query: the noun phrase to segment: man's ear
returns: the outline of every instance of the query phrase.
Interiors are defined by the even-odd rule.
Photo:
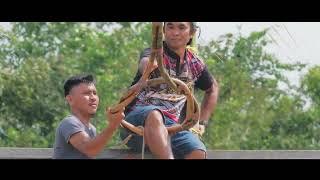
[[[65,98],[68,104],[71,104],[72,102],[72,96],[71,95],[67,95]]]

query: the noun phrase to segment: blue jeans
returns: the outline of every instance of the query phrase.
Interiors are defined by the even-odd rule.
[[[181,131],[171,136],[171,145],[173,154],[175,158],[183,158],[190,153],[195,150],[201,150],[206,152],[206,148],[197,136],[191,132],[184,130],[186,131]],[[129,112],[125,118],[126,121],[136,126],[144,126],[145,121],[149,114],[153,110],[157,110],[161,112],[157,106],[150,105],[148,106],[139,106],[133,107],[134,109],[130,112]],[[126,145],[135,151],[142,151],[142,146],[143,140],[141,136],[135,134]],[[162,114],[165,126],[171,126],[176,123],[176,122],[165,116],[161,113]],[[126,138],[131,132],[124,128],[120,130],[120,135],[122,139]]]

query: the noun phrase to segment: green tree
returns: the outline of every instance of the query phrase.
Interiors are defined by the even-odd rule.
[[[292,64],[281,63],[280,60],[265,50],[266,46],[272,42],[266,38],[267,29],[260,32],[253,32],[247,38],[241,35],[226,34],[215,41],[211,41],[208,46],[200,47],[200,55],[205,58],[210,71],[214,74],[220,85],[220,93],[219,100],[215,115],[211,119],[212,122],[205,136],[205,142],[209,149],[270,149],[274,148],[270,139],[266,140],[265,136],[271,136],[270,131],[275,121],[284,117],[287,123],[287,116],[289,112],[285,108],[301,111],[303,102],[298,96],[292,97],[294,102],[285,106],[279,106],[283,99],[291,99],[292,93],[280,89],[278,84],[283,83],[289,87],[293,87],[283,74],[286,71],[300,70],[306,66],[298,63]],[[281,112],[283,107],[285,113]]]
[[[101,100],[99,110],[93,122],[97,127],[99,131],[106,126],[105,111],[106,106],[115,105],[131,83],[138,66],[139,53],[151,44],[151,28],[150,23],[111,22],[87,23],[68,23],[24,22],[12,24],[12,30],[6,31],[0,29],[0,146],[37,147],[53,147],[55,129],[58,124],[69,112],[63,97],[63,84],[65,79],[74,74],[85,73],[93,73],[98,81],[97,89]],[[298,71],[304,68],[304,64],[297,63],[289,64],[283,63],[273,55],[266,52],[266,47],[271,44],[266,35],[269,29],[259,32],[253,32],[247,37],[240,35],[226,34],[204,46],[199,46],[199,53],[220,84],[220,94],[217,108],[204,137],[205,143],[209,149],[314,149],[319,148],[319,119],[320,115],[319,106],[319,67],[314,67],[304,77],[300,88],[291,85],[284,74],[291,71]],[[117,134],[109,145],[113,145],[120,141]],[[202,100],[203,92],[196,92],[197,99]],[[285,85],[288,90],[282,89],[279,85]],[[307,105],[309,97],[311,105]]]
[[[63,99],[63,83],[66,78],[73,74],[84,73],[91,73],[95,75],[98,81],[97,87],[101,100],[100,108],[96,117],[94,123],[98,125],[98,130],[105,126],[105,118],[104,111],[105,107],[116,103],[119,99],[122,93],[129,85],[136,69],[139,52],[150,43],[150,37],[142,34],[150,34],[150,25],[142,23],[120,23],[119,27],[116,27],[111,30],[104,30],[102,26],[98,27],[99,23],[13,23],[12,31],[0,31],[3,35],[1,39],[0,54],[3,60],[1,63],[1,103],[0,110],[1,126],[4,132],[14,143],[6,143],[3,145],[15,145],[34,147],[51,147],[54,139],[54,130],[61,119],[68,113],[68,109]],[[28,140],[25,139],[25,132],[34,132],[34,136],[30,136]],[[119,23],[109,23],[113,27]],[[43,139],[35,138],[36,136],[43,137]]]

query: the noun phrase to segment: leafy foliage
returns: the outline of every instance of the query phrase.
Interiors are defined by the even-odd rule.
[[[136,71],[139,54],[143,49],[150,46],[151,38],[151,28],[150,23],[115,22],[111,23],[63,23],[30,22],[26,23],[12,23],[12,30],[8,31],[0,30],[0,146],[33,147],[52,147],[56,125],[70,112],[63,98],[63,81],[71,75],[82,73],[91,73],[95,75],[98,83],[97,87],[101,102],[97,115],[93,121],[99,132],[107,125],[104,112],[106,107],[116,104],[120,97],[131,83]],[[206,131],[204,141],[209,149],[318,149],[320,140],[319,123],[320,88],[319,84],[320,74],[320,67],[313,67],[303,78],[301,87],[293,87],[283,73],[302,70],[306,65],[298,63],[288,64],[283,63],[273,55],[266,52],[265,48],[273,42],[268,40],[266,34],[269,29],[259,32],[253,32],[247,37],[240,35],[226,34],[204,46],[199,46],[199,54],[205,61],[208,67],[219,83],[220,89],[219,101],[215,112],[211,117],[209,126]],[[112,146],[119,142],[119,137],[117,133],[108,146]],[[290,90],[284,90],[280,88],[280,84],[285,84]],[[198,91],[196,95],[200,101],[204,94]],[[311,105],[307,106],[308,102],[305,97],[310,99]]]

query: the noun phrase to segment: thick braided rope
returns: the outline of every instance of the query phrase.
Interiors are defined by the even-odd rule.
[[[185,118],[182,124],[176,124],[172,126],[167,128],[169,134],[173,134],[183,130],[187,130],[191,128],[199,122],[200,114],[200,108],[193,94],[186,84],[182,81],[178,79],[170,77],[166,71],[163,64],[163,33],[162,31],[163,27],[163,23],[159,22],[152,22],[152,49],[150,58],[148,63],[139,82],[144,86],[138,89],[142,89],[145,87],[155,86],[159,84],[166,83],[174,90],[180,94],[181,93],[185,94],[187,98],[187,113]],[[125,107],[133,101],[139,92],[135,89],[130,88],[122,97],[119,103],[111,108],[111,112],[113,113],[117,112]],[[143,128],[135,126],[124,120],[121,123],[122,126],[130,130],[139,135],[143,136]],[[157,60],[158,68],[162,77],[148,80],[150,73],[154,70],[153,68],[154,60]]]

